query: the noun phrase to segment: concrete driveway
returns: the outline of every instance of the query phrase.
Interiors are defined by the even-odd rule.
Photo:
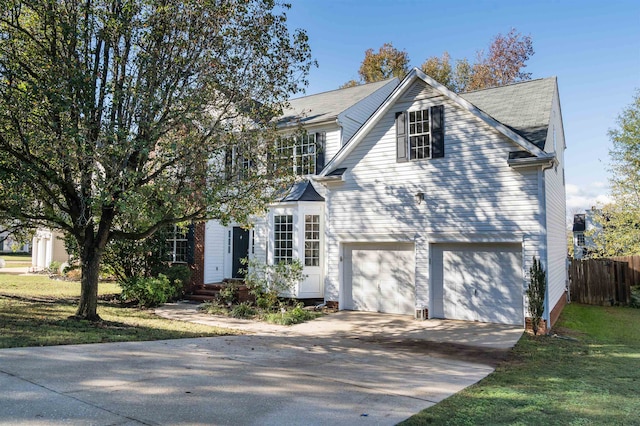
[[[523,330],[512,327],[453,321],[415,321],[403,316],[350,312],[340,312],[309,323],[287,328],[270,325],[250,335],[161,341],[8,349],[0,350],[0,424],[92,424],[96,425],[217,424],[223,425],[344,424],[392,425],[474,383],[492,372],[496,363],[519,338]],[[178,304],[165,307],[161,314],[198,322],[210,320],[228,325],[236,321],[201,316],[187,305]],[[239,325],[251,329],[250,323],[240,321]]]

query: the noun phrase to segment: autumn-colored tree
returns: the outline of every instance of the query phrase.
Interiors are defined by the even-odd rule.
[[[345,83],[339,87],[341,89],[353,87],[360,85],[360,83],[356,80],[349,80],[349,81]]]
[[[365,51],[365,57],[359,69],[360,81],[351,80],[339,87],[342,88],[352,87],[360,84],[378,82],[393,77],[403,78],[409,72],[409,59],[406,51],[401,51],[393,47],[392,43],[384,43],[376,53],[372,48]]]
[[[531,73],[527,73],[522,70],[526,67],[526,62],[534,53],[531,36],[524,36],[512,28],[507,35],[498,34],[494,39],[490,46],[487,54],[479,53],[477,62],[473,65],[472,69],[471,78],[467,90],[475,90],[506,85],[512,83],[531,79]]]
[[[455,60],[455,66],[452,66],[450,57],[446,50],[440,58],[436,56],[428,58],[421,67],[425,73],[455,92],[462,92],[506,85],[519,81],[531,79],[530,73],[523,72],[527,60],[534,54],[531,37],[522,35],[513,28],[507,35],[498,34],[491,44],[486,55],[482,50],[477,52],[475,61],[472,65],[467,59]]]
[[[631,105],[624,109],[617,119],[617,127],[609,131],[609,136],[612,142],[613,146],[609,153],[611,163],[610,170],[612,174],[610,178],[612,202],[601,209],[594,219],[601,225],[591,235],[597,248],[597,253],[605,257],[629,255],[640,255],[640,90],[637,90]]]
[[[264,164],[276,134],[272,118],[280,112],[287,98],[305,85],[311,60],[305,31],[288,32],[284,5],[275,0],[94,0],[90,1],[36,0],[6,0],[0,3],[0,210],[0,223],[18,223],[26,227],[45,226],[61,230],[77,243],[82,272],[78,317],[98,321],[97,306],[98,272],[106,245],[113,240],[139,240],[170,224],[213,218],[245,222],[250,214],[264,211],[278,185],[290,179]],[[253,167],[243,171],[243,179],[226,159],[232,151]]]
[[[454,76],[449,54],[446,50],[440,58],[436,56],[428,58],[423,64],[421,68],[423,72],[437,81],[441,84],[452,89]]]

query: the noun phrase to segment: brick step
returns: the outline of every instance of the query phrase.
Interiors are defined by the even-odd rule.
[[[193,301],[204,302],[208,301],[212,301],[216,299],[216,297],[214,296],[202,295],[193,294],[185,296],[185,299]]]

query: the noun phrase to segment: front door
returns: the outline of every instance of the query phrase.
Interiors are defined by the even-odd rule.
[[[249,242],[249,230],[238,227],[233,227],[233,238],[232,269],[232,278],[244,278],[246,274],[242,271],[247,267],[241,263],[241,259],[248,258]]]

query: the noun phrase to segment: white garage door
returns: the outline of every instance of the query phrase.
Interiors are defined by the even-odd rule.
[[[455,319],[510,324],[523,324],[523,289],[521,244],[456,244],[454,245],[433,245],[432,257],[434,266],[433,275],[433,287],[434,307],[433,316]]]
[[[415,305],[414,276],[415,264],[414,245],[403,243],[365,243],[345,245],[344,268],[344,288],[343,301],[345,309],[378,312],[413,315]]]

